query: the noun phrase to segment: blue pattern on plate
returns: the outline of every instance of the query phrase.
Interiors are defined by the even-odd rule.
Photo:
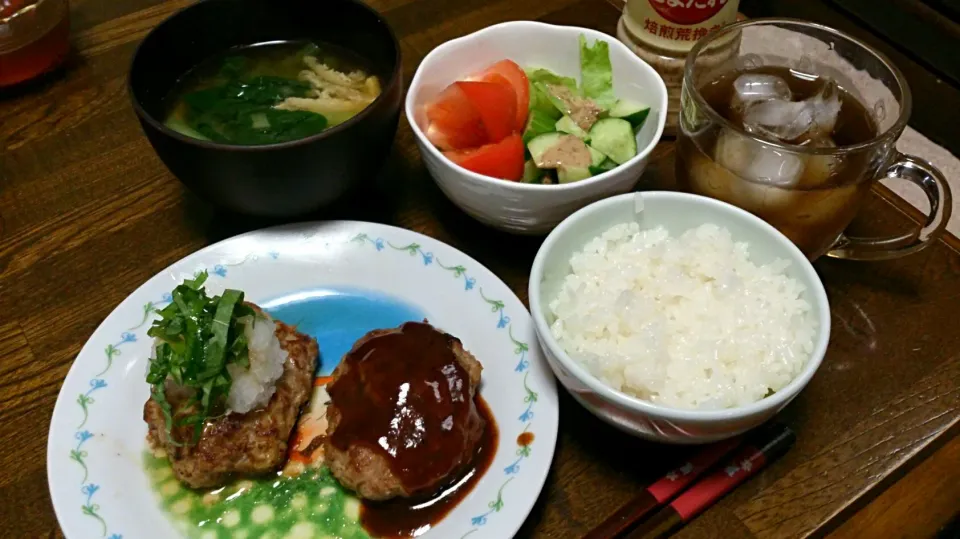
[[[527,381],[529,361],[526,357],[530,345],[516,339],[512,332],[511,318],[504,313],[505,305],[502,301],[485,296],[482,287],[477,287],[477,280],[468,274],[468,270],[462,265],[446,265],[431,253],[424,253],[419,244],[397,245],[379,238],[373,238],[366,234],[360,233],[350,240],[360,245],[372,244],[379,252],[387,245],[397,252],[406,252],[413,256],[419,253],[423,259],[424,266],[428,266],[436,260],[437,266],[450,273],[456,279],[463,279],[465,293],[476,289],[481,299],[491,306],[491,312],[497,314],[496,329],[507,329],[508,336],[514,348],[514,353],[519,357],[515,372],[523,374],[522,383],[526,394],[524,401],[528,406],[518,420],[527,425],[523,432],[528,432],[534,414],[533,409],[539,395],[529,387]],[[471,529],[461,537],[469,535],[486,524],[491,515],[500,511],[504,507],[503,493],[505,488],[520,470],[519,462],[529,457],[531,450],[529,444],[521,446],[518,437],[518,459],[503,470],[506,479],[500,488],[496,499],[488,503],[489,510],[471,518]]]
[[[528,385],[529,363],[527,356],[529,345],[516,339],[512,332],[511,318],[504,312],[505,306],[503,302],[483,295],[482,289],[463,265],[445,265],[431,252],[426,252],[416,243],[400,246],[394,245],[381,238],[374,238],[364,234],[359,234],[350,240],[361,245],[371,244],[378,252],[384,251],[388,245],[396,252],[405,252],[414,257],[418,255],[423,267],[436,266],[448,272],[456,279],[463,279],[465,293],[477,289],[482,299],[491,306],[491,312],[496,314],[496,329],[505,329],[519,359],[514,372],[523,375],[522,382],[526,395],[524,400],[528,407],[517,420],[526,425],[521,434],[529,431],[537,395]],[[89,380],[89,390],[79,395],[77,401],[83,411],[83,419],[74,434],[79,443],[70,453],[69,457],[81,466],[83,473],[81,492],[86,502],[81,507],[82,513],[96,520],[100,525],[101,537],[107,538],[108,528],[106,520],[99,514],[100,506],[93,501],[101,486],[88,481],[88,472],[86,464],[87,452],[81,449],[84,443],[95,436],[90,430],[81,430],[87,422],[91,405],[95,402],[91,394],[108,386],[106,379],[101,377],[109,372],[114,357],[120,354],[120,348],[125,344],[138,341],[133,331],[144,325],[156,309],[172,301],[171,293],[164,293],[158,301],[145,303],[143,319],[140,324],[121,334],[119,342],[106,346],[107,367]],[[530,444],[522,445],[518,436],[517,460],[503,469],[505,479],[498,490],[497,497],[487,504],[488,511],[470,518],[471,528],[462,537],[472,534],[488,522],[488,517],[501,511],[505,504],[503,496],[506,487],[520,471],[520,463],[531,454]],[[209,274],[222,278],[228,275],[227,267],[239,266],[249,260],[256,260],[259,255],[251,254],[238,262],[217,264],[207,270]],[[276,251],[265,253],[272,259],[279,259],[280,253]],[[122,539],[122,534],[114,533],[107,539]]]
[[[166,291],[157,302],[146,302],[143,308],[143,318],[139,324],[120,334],[119,341],[105,346],[106,365],[103,370],[92,377],[88,382],[89,390],[79,394],[76,401],[82,410],[82,420],[78,426],[74,435],[78,443],[69,453],[69,458],[82,468],[81,492],[86,502],[81,505],[81,513],[98,521],[100,525],[100,537],[107,537],[108,524],[100,513],[100,505],[94,502],[94,497],[100,489],[99,485],[88,481],[89,472],[86,460],[89,456],[88,451],[82,449],[83,444],[94,437],[94,433],[84,428],[89,418],[92,406],[96,401],[91,395],[97,391],[108,387],[108,382],[102,377],[110,371],[114,358],[121,354],[121,347],[129,343],[137,342],[137,335],[132,332],[144,326],[156,309],[172,301],[172,294]],[[223,277],[227,275],[226,265],[237,266],[251,259],[256,259],[256,255],[250,255],[236,264],[218,264],[207,270],[208,274]],[[114,533],[107,539],[122,539],[122,534]],[[280,257],[276,251],[267,254],[274,259]],[[194,275],[199,274],[202,270],[198,270]]]

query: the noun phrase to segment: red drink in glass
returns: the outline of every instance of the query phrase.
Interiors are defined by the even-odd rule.
[[[33,78],[57,67],[66,57],[69,47],[69,8],[66,0],[0,0],[0,87],[10,86]]]

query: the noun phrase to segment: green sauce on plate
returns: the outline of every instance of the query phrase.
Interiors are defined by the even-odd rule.
[[[150,452],[144,452],[144,463],[147,474],[164,510],[172,516],[188,537],[202,539],[307,539],[317,537],[333,539],[365,539],[369,537],[359,523],[360,502],[341,487],[325,468],[316,469],[308,468],[297,477],[274,476],[255,480],[243,480],[219,489],[202,491],[186,488],[174,477],[166,457],[158,458]]]

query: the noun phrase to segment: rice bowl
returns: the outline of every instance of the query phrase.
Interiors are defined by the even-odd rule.
[[[598,201],[573,214],[554,229],[541,246],[534,260],[530,274],[528,291],[530,307],[539,339],[554,374],[575,400],[600,419],[634,436],[665,443],[682,444],[707,443],[736,436],[764,423],[793,401],[814,376],[825,355],[830,335],[830,307],[823,285],[812,265],[794,244],[772,226],[746,211],[715,199],[680,192],[649,191],[621,195]],[[571,258],[597,237],[614,225],[636,223],[642,231],[662,227],[674,238],[705,224],[713,224],[728,230],[733,241],[749,244],[750,262],[762,267],[782,258],[790,263],[782,272],[804,288],[801,296],[809,305],[809,317],[816,323],[812,335],[812,349],[796,375],[780,389],[759,400],[732,407],[678,407],[640,397],[615,388],[570,354],[553,334],[551,327],[557,319],[549,305],[558,297],[568,275],[572,273]]]
[[[591,241],[570,258],[571,272],[548,307],[555,318],[550,330],[569,355],[614,389],[665,406],[693,409],[719,409],[747,405],[783,388],[800,372],[813,350],[816,321],[810,316],[811,306],[802,296],[805,287],[783,273],[790,263],[782,258],[760,266],[749,260],[749,246],[744,242],[734,242],[728,230],[708,223],[673,238],[664,227],[642,230],[636,222],[615,225]]]

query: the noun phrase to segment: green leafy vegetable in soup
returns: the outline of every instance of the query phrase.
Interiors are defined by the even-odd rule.
[[[327,120],[323,115],[311,112],[278,110],[273,106],[288,97],[306,97],[310,90],[309,84],[275,77],[258,77],[246,82],[237,81],[187,94],[184,98],[194,128],[209,140],[242,144],[266,144],[302,138],[321,131],[327,126]]]
[[[184,77],[168,98],[170,105],[166,125],[188,136],[220,143],[244,145],[262,145],[301,139],[343,122],[357,114],[376,99],[380,92],[379,80],[362,69],[349,53],[332,47],[313,44],[281,43],[240,48],[202,63]]]
[[[156,339],[155,356],[150,362],[147,378],[153,397],[163,410],[167,433],[173,443],[171,432],[173,428],[188,425],[194,428],[193,439],[179,442],[196,443],[207,419],[223,412],[232,381],[227,369],[230,364],[249,367],[247,339],[242,324],[258,315],[254,309],[243,303],[244,292],[228,289],[220,296],[209,297],[203,287],[207,274],[203,271],[193,279],[186,280],[173,290],[171,303],[159,311],[160,318],[153,323],[147,334]],[[192,391],[191,397],[177,409],[173,409],[166,395],[168,380],[179,389]]]

